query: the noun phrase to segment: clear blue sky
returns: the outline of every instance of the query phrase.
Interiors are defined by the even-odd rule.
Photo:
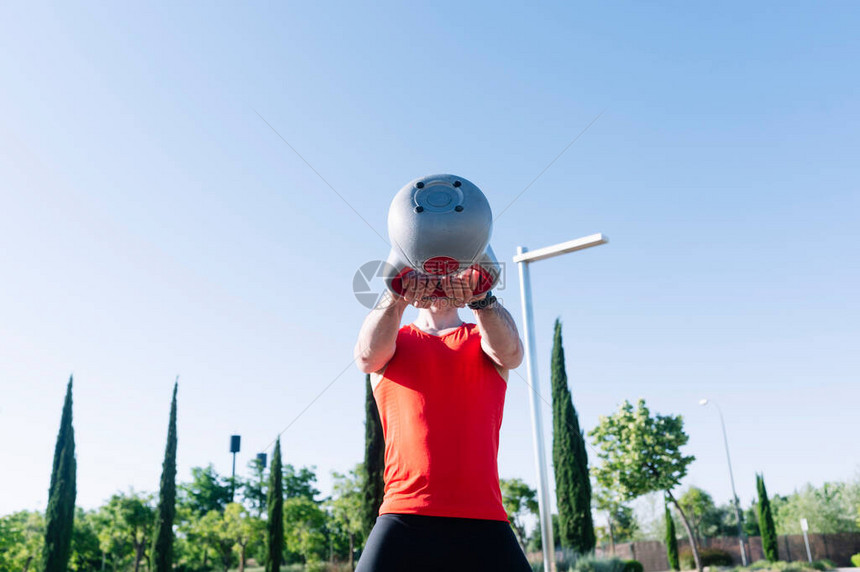
[[[568,372],[581,423],[587,431],[625,399],[644,397],[657,412],[683,415],[695,461],[687,480],[726,503],[730,490],[717,411],[697,405],[702,396],[718,401],[725,413],[738,491],[745,505],[754,496],[754,472],[763,471],[770,491],[785,494],[804,484],[852,478],[860,464],[858,432],[860,176],[860,10],[855,2],[795,3],[600,2],[542,5],[484,3],[196,4],[15,3],[0,6],[0,459],[0,512],[44,508],[65,382],[74,372],[79,505],[94,508],[119,489],[157,489],[172,381],[179,374],[179,479],[209,462],[229,474],[228,436],[242,434],[241,469],[346,368],[346,372],[282,436],[287,462],[318,467],[323,492],[330,490],[330,470],[345,471],[362,459],[364,382],[350,363],[355,334],[366,311],[352,295],[352,276],[362,263],[387,256],[385,220],[389,200],[405,182],[427,173],[453,172],[476,182],[499,213],[597,116],[601,116],[497,221],[491,245],[508,262],[519,244],[534,248],[597,232],[610,236],[611,244],[533,266],[542,392],[548,398],[550,335],[555,317],[563,319]],[[536,483],[526,385],[512,374],[502,436],[500,474]],[[498,294],[520,322],[517,274],[509,272],[510,283]],[[327,185],[271,130],[260,115],[322,175]]]

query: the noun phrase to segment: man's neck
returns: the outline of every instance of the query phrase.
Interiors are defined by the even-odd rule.
[[[431,334],[435,334],[458,327],[464,323],[460,318],[456,307],[451,305],[443,307],[436,307],[420,309],[414,325],[423,331]]]

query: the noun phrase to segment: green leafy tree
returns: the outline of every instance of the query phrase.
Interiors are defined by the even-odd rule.
[[[177,531],[174,548],[174,563],[179,567],[191,570],[208,569],[209,548],[205,536],[205,531],[201,529],[199,525],[202,517],[186,505],[181,504],[177,505],[176,521]]]
[[[701,544],[705,536],[712,536],[707,533],[713,530],[713,525],[717,511],[712,496],[702,489],[694,486],[691,486],[682,494],[678,501],[683,508],[689,520],[693,533],[696,537],[697,543]]]
[[[362,505],[363,517],[363,533],[366,538],[375,524],[384,494],[384,457],[385,445],[382,427],[377,405],[374,398],[369,373],[365,380],[365,440],[364,463],[366,478],[363,483]]]
[[[45,518],[40,512],[20,511],[0,518],[0,570],[19,571],[28,572],[36,567],[42,553],[45,539]]]
[[[212,510],[196,521],[195,526],[198,538],[202,539],[208,547],[212,549],[223,571],[227,572],[234,561],[233,548],[235,544],[235,540],[228,529],[228,525],[225,519],[226,509],[232,505],[228,504],[223,514],[216,510]]]
[[[539,516],[539,507],[536,498],[536,490],[529,487],[522,479],[516,478],[512,479],[500,479],[500,485],[503,504],[507,513],[508,520],[522,549],[525,553],[527,538],[525,524],[525,519],[531,516]]]
[[[758,520],[758,510],[757,503],[753,502],[743,513],[742,528],[743,534],[747,537],[752,537],[761,536],[761,531]],[[721,536],[737,536],[737,528],[736,524],[737,520],[736,514],[732,505],[727,504],[721,506],[720,510],[725,512],[726,516],[723,522],[732,525],[730,529],[724,527]],[[776,496],[773,500],[777,503],[785,497]]]
[[[174,534],[173,529],[176,512],[176,468],[177,434],[176,428],[177,414],[177,400],[178,378],[174,385],[170,409],[167,437],[160,484],[159,497],[152,555],[152,566],[156,572],[168,572],[172,570],[173,564],[173,552]]]
[[[134,572],[138,572],[145,555],[146,549],[151,543],[155,519],[155,511],[153,507],[151,495],[137,493],[132,490],[128,493],[120,493],[113,495],[107,504],[107,514],[110,520],[109,525],[112,537],[119,540],[114,544],[114,549],[130,545],[132,552],[132,559]]]
[[[527,546],[529,552],[537,552],[542,551],[543,547],[542,540],[542,534],[540,525],[538,524],[534,529]],[[553,530],[559,530],[559,520],[557,514],[552,514],[551,517],[552,526]]]
[[[597,488],[594,495],[595,504],[597,509],[606,514],[606,526],[598,526],[595,530],[601,543],[609,542],[611,554],[615,554],[615,542],[625,542],[633,539],[639,528],[632,508],[624,504],[617,494],[605,489]]]
[[[822,534],[856,532],[860,530],[855,518],[857,508],[860,504],[860,481],[855,482],[826,482],[820,488],[807,484],[777,504],[775,498],[772,506],[777,532],[781,534],[800,534],[800,518],[807,518],[811,532]]]
[[[733,504],[725,503],[713,507],[707,512],[701,523],[701,533],[704,538],[727,537],[738,537],[737,520],[737,515]],[[742,523],[742,530],[746,537],[751,536],[758,536],[758,528],[757,523],[747,523],[744,511]],[[751,535],[750,531],[755,531]]]
[[[551,363],[552,402],[553,406],[553,461],[556,489],[556,495],[560,526],[558,540],[563,547],[571,548],[580,555],[594,551],[596,541],[591,511],[591,489],[586,448],[568,385],[562,341],[562,325],[556,318]]]
[[[716,506],[712,513],[703,521],[703,529],[705,537],[738,537],[737,514],[733,503],[727,502]],[[746,538],[760,536],[756,503],[752,502],[748,508],[742,510],[741,530]]]
[[[133,556],[133,547],[120,521],[119,513],[116,509],[116,500],[112,505],[110,501],[95,511],[93,517],[97,524],[96,527],[100,550],[104,556],[105,564],[110,566],[111,571],[125,570],[131,565]]]
[[[182,483],[179,487],[179,504],[188,508],[198,516],[204,516],[211,511],[223,512],[224,508],[231,502],[231,487],[230,478],[220,476],[211,464],[204,468],[198,467],[192,468],[192,480],[188,483]]]
[[[317,480],[315,471],[315,467],[302,467],[297,469],[290,463],[284,465],[283,470],[283,479],[284,495],[285,499],[302,497],[317,503],[316,497],[321,493],[314,487]]]
[[[665,498],[665,519],[666,523],[665,544],[667,551],[667,559],[671,570],[678,571],[680,570],[679,552],[678,548],[677,537],[674,521],[669,507],[668,500]]]
[[[634,541],[663,539],[665,535],[665,513],[664,508],[665,494],[659,491],[646,494],[637,500],[636,504],[636,508],[634,512],[636,521],[636,529],[633,539]]]
[[[298,496],[284,500],[284,520],[286,547],[288,551],[299,555],[305,563],[318,562],[324,559],[327,545],[326,538],[326,514],[318,504],[304,496]]]
[[[102,554],[98,534],[99,522],[94,511],[87,512],[77,506],[71,548],[71,554],[69,564],[69,570],[76,571],[88,571],[100,569],[102,561]]]
[[[198,520],[196,525],[198,538],[202,539],[214,552],[223,571],[227,572],[234,563],[238,562],[239,572],[245,572],[247,546],[263,534],[264,525],[260,519],[252,517],[244,506],[238,503],[229,503],[223,513],[213,510]]]
[[[256,458],[249,462],[247,466],[251,473],[251,477],[240,480],[240,484],[244,501],[256,512],[257,516],[262,517],[266,509],[266,468],[260,460]]]
[[[364,477],[363,465],[359,465],[347,475],[333,472],[333,497],[326,503],[331,513],[331,520],[334,529],[341,532],[349,538],[349,550],[348,555],[350,570],[354,570],[354,555],[356,537],[362,537],[364,522],[362,500],[362,485]]]
[[[226,507],[223,517],[227,534],[233,539],[234,544],[238,549],[239,572],[244,572],[247,558],[247,549],[250,544],[254,542],[263,535],[264,525],[261,519],[251,516],[245,507],[237,503],[232,503]]]
[[[73,378],[69,378],[59,431],[56,443],[49,492],[49,498],[46,515],[46,523],[45,540],[42,559],[44,572],[64,572],[68,569],[74,520],[76,489],[76,465],[74,431],[72,423],[72,392]]]
[[[615,536],[618,542],[630,542],[638,532],[638,524],[635,517],[633,509],[629,506],[620,503],[610,514],[610,521],[612,524]]]
[[[603,464],[594,472],[599,486],[616,492],[625,500],[631,500],[648,493],[663,491],[681,517],[689,537],[696,567],[701,572],[702,568],[697,544],[688,519],[672,491],[686,475],[688,466],[696,458],[682,454],[681,449],[690,440],[683,429],[682,416],[651,415],[643,399],[639,401],[636,408],[626,400],[616,413],[610,416],[601,416],[599,423],[590,433],[600,451],[598,455]]]
[[[11,569],[11,559],[9,555],[11,549],[19,539],[18,531],[15,528],[9,516],[4,516],[0,518],[0,570],[4,570]]]
[[[284,531],[284,506],[283,477],[281,455],[280,440],[279,437],[276,441],[269,472],[270,480],[267,495],[267,511],[268,515],[267,526],[267,546],[265,562],[265,572],[279,572],[283,558],[285,538]]]

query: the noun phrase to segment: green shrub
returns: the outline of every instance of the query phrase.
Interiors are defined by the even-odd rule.
[[[634,560],[623,560],[623,572],[644,572],[644,568],[641,562]]]
[[[787,562],[783,561],[769,562],[765,560],[758,561],[746,567],[734,567],[733,572],[812,572],[817,572],[836,569],[835,564],[831,561],[825,559],[816,561],[812,563],[800,562]]]
[[[587,555],[578,558],[569,568],[569,572],[625,572],[625,564],[620,558],[616,557],[605,559],[591,555]]]
[[[733,564],[731,556],[727,551],[715,548],[704,548],[699,550],[699,556],[702,566],[732,566]],[[680,554],[680,558],[682,569],[695,569],[695,561],[691,549],[685,547]]]
[[[860,568],[860,553],[856,554],[851,556],[851,563],[852,563],[854,567],[856,567]]]

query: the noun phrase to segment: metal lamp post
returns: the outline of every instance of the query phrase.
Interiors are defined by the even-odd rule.
[[[231,486],[231,490],[230,497],[232,503],[234,499],[235,489],[235,475],[236,455],[240,450],[241,436],[237,435],[232,435],[230,441],[230,451],[232,455],[232,467]]]
[[[747,565],[747,559],[744,541],[742,525],[742,518],[739,506],[739,500],[735,491],[735,487],[727,437],[723,414],[718,404],[708,399],[701,399],[698,403],[702,406],[707,406],[710,402],[717,408],[720,418],[726,453],[731,485],[733,496],[733,502],[736,514],[740,548],[742,563],[743,567]]]
[[[518,264],[521,292],[524,326],[525,350],[529,385],[531,389],[529,396],[535,457],[538,473],[538,498],[544,567],[545,572],[556,572],[553,535],[546,466],[546,459],[542,427],[542,418],[539,402],[537,362],[535,355],[535,338],[529,270],[529,263],[607,243],[608,239],[600,233],[532,251],[522,246],[517,248],[517,254],[512,260]]]

